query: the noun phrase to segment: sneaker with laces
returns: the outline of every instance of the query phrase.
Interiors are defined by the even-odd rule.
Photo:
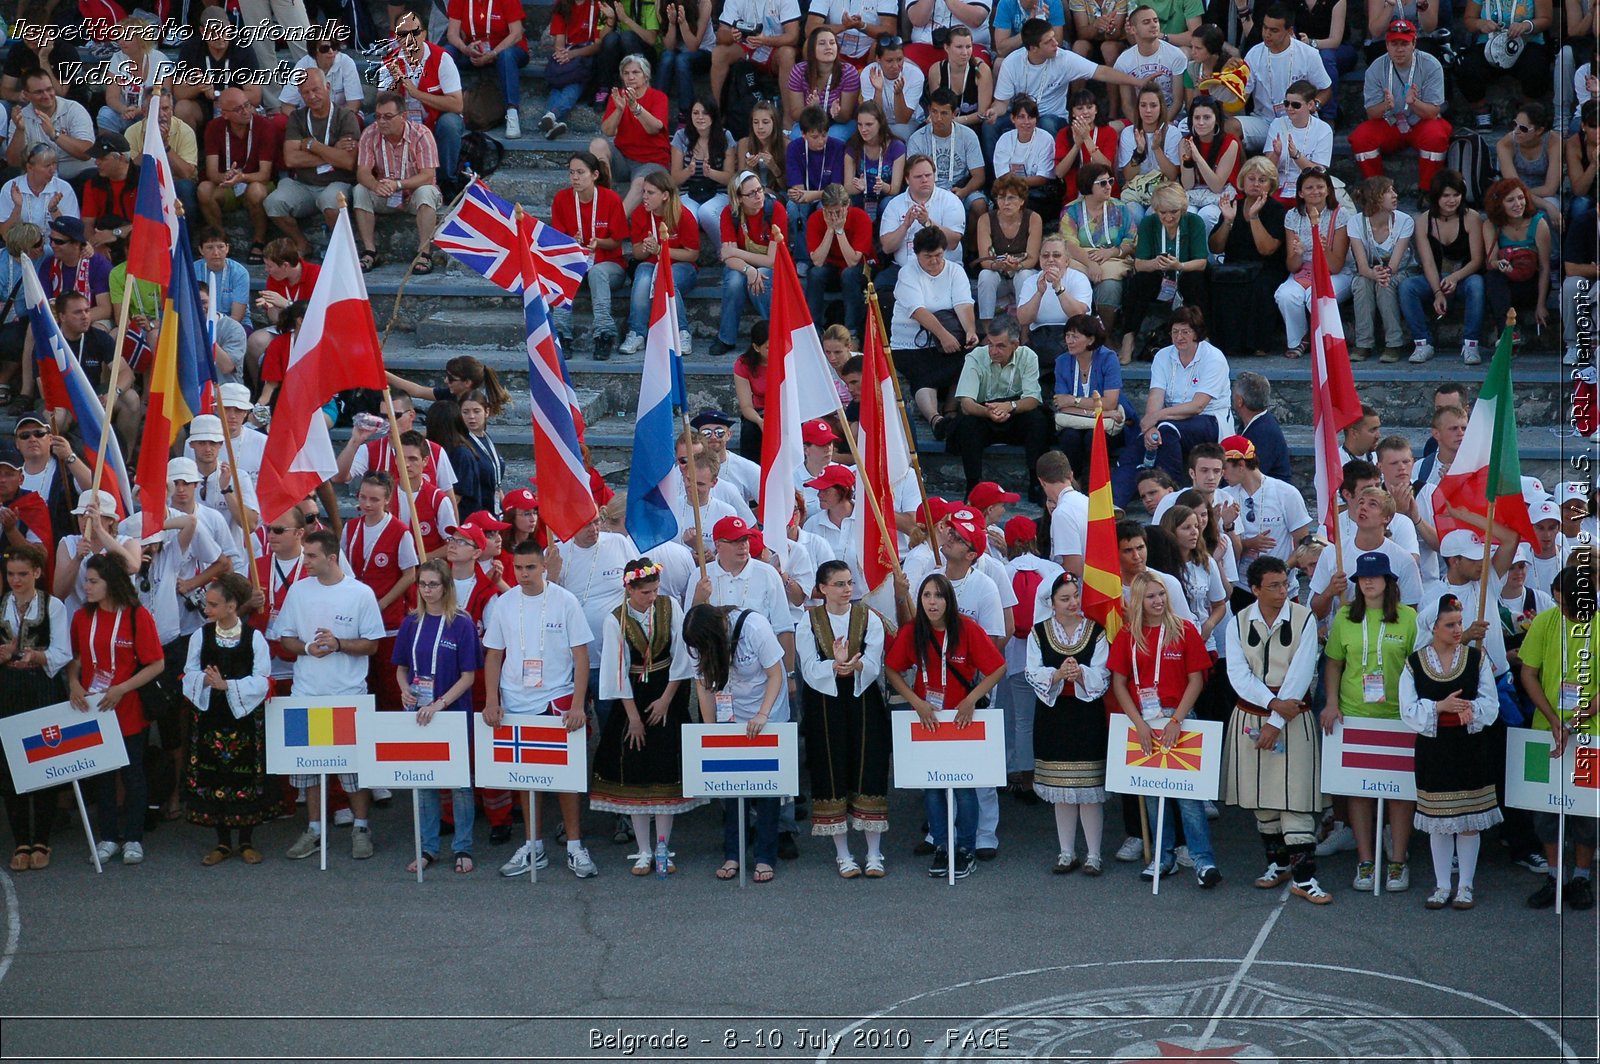
[[[1158,861],[1154,860],[1141,871],[1140,878],[1146,882],[1155,880],[1157,873]],[[1177,866],[1175,862],[1160,867],[1159,873],[1162,878],[1167,878],[1175,874]]]
[[[1369,892],[1373,889],[1375,880],[1375,861],[1362,861],[1358,863],[1356,874],[1352,882],[1352,888],[1357,891]]]
[[[579,846],[576,850],[569,849],[567,856],[567,865],[577,878],[581,879],[594,877],[598,874],[598,870],[586,848]]]
[[[519,111],[515,107],[506,109],[504,135],[509,140],[515,140],[521,138],[520,119]]]
[[[691,330],[685,329],[681,329],[679,335],[680,349],[679,354],[686,357],[692,353],[693,342]]]
[[[1461,351],[1461,357],[1464,364],[1469,365],[1479,365],[1482,361],[1479,345],[1476,341],[1469,341],[1463,343]]]
[[[1413,350],[1408,360],[1411,364],[1423,364],[1434,358],[1435,350],[1432,344],[1425,340],[1417,339],[1414,343]]]
[[[1186,844],[1176,847],[1175,854],[1176,865],[1187,868],[1194,868],[1196,864]]]
[[[334,826],[342,827],[347,826],[353,826],[354,822],[353,812],[347,807],[335,811],[333,819]]]
[[[120,846],[114,841],[110,840],[106,840],[96,844],[95,851],[97,856],[102,863],[107,862],[119,852]]]
[[[362,860],[372,857],[374,853],[374,847],[370,827],[359,826],[352,829],[351,846],[351,854],[353,859]]]
[[[933,878],[941,878],[947,876],[949,869],[949,855],[946,849],[941,846],[934,850],[932,858],[927,871],[929,876]]]
[[[1435,911],[1444,909],[1450,902],[1452,892],[1448,886],[1438,887],[1426,898],[1424,903],[1425,909]]]
[[[1254,881],[1254,885],[1260,889],[1271,889],[1281,885],[1291,879],[1291,871],[1289,867],[1270,861],[1263,874]]]
[[[552,111],[546,111],[538,123],[540,131],[548,134],[557,120]]]
[[[1408,890],[1410,885],[1409,867],[1405,862],[1392,862],[1387,863],[1384,889],[1389,892],[1403,892]]]
[[[529,841],[523,844],[500,869],[500,875],[509,878],[527,874],[534,864],[533,859],[534,846],[533,842]]]
[[[1315,852],[1316,856],[1321,857],[1331,856],[1341,852],[1347,852],[1356,849],[1356,841],[1352,830],[1347,824],[1336,822],[1333,828],[1325,839],[1317,844]]]
[[[978,857],[973,850],[958,849],[955,854],[955,878],[959,880],[969,877],[977,866]]]
[[[392,802],[393,796],[392,791],[387,788],[375,787],[370,789],[372,801],[375,805],[386,806]]]
[[[568,125],[563,121],[557,120],[547,133],[547,139],[553,141],[559,139],[567,134],[568,130]]]
[[[1549,868],[1548,863],[1543,854],[1532,853],[1516,859],[1513,863],[1539,875],[1547,875]]]
[[[1453,909],[1462,910],[1471,910],[1475,905],[1473,887],[1469,885],[1459,885],[1452,904]]]
[[[1297,882],[1291,885],[1290,890],[1293,895],[1300,897],[1315,905],[1327,905],[1333,901],[1333,897],[1322,888],[1314,877],[1304,882]]]
[[[1143,852],[1143,844],[1141,839],[1134,837],[1128,837],[1115,853],[1114,858],[1120,862],[1133,862],[1141,859]]]
[[[644,338],[638,334],[630,332],[625,338],[619,347],[619,350],[622,354],[629,355],[635,354],[641,350],[644,344]]]
[[[1220,870],[1214,865],[1206,865],[1198,870],[1196,879],[1199,886],[1204,889],[1209,889],[1214,887],[1222,881]]]
[[[307,858],[318,852],[320,848],[320,833],[307,828],[287,850],[286,857],[292,860],[299,860]]]

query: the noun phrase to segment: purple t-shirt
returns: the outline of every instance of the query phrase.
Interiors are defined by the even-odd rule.
[[[847,151],[848,156],[855,159],[857,176],[865,177],[869,196],[876,201],[881,201],[887,198],[880,189],[874,197],[872,194],[879,183],[886,185],[892,181],[895,165],[906,153],[905,143],[897,138],[891,138],[888,147],[882,151],[877,160],[869,160],[851,150]],[[864,206],[868,196],[855,196],[852,201],[858,206]]]
[[[844,182],[844,143],[832,137],[828,138],[825,148],[819,152],[808,149],[804,136],[790,142],[786,151],[786,179],[790,187],[799,186],[808,191],[820,191],[828,184]]]
[[[835,62],[835,69],[831,78],[825,79],[824,84],[814,89],[809,88],[807,82],[808,63],[802,61],[795,64],[791,69],[787,85],[789,91],[801,94],[804,106],[819,106],[826,110],[845,93],[860,93],[861,86],[859,73],[853,65],[841,60]]]
[[[463,672],[482,670],[484,663],[484,654],[473,619],[462,610],[449,623],[439,616],[430,615],[420,618],[412,612],[404,618],[395,640],[390,664],[408,667],[413,682],[431,677],[435,694],[442,695],[459,680]],[[473,709],[471,686],[460,697],[446,708],[470,713]]]

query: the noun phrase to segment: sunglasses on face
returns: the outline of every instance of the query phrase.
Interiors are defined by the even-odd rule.
[[[421,36],[423,32],[419,27],[415,29],[397,30],[395,35],[399,38],[408,39]]]
[[[725,439],[728,435],[728,429],[718,426],[703,427],[700,431],[702,436],[707,438],[716,439]]]
[[[50,434],[47,430],[41,429],[21,431],[16,433],[17,440],[33,440],[47,438]]]
[[[1287,109],[1296,110],[1302,110],[1306,105],[1303,101],[1289,100],[1285,100],[1284,104]]]
[[[294,526],[271,525],[266,529],[270,534],[277,535],[282,535],[294,531]]]
[[[50,239],[51,244],[54,246],[61,246],[75,242],[65,238],[52,235]]]
[[[1528,133],[1533,131],[1533,126],[1518,122],[1514,124],[1515,131],[1519,133]]]

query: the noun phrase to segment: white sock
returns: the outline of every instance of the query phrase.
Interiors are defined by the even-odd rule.
[[[1481,836],[1477,833],[1456,835],[1456,852],[1458,860],[1459,885],[1470,889],[1473,885],[1476,867],[1480,853]]]
[[[322,826],[321,822],[313,821],[314,822],[309,822],[308,827],[311,833],[315,835],[320,836],[322,832]]]
[[[569,838],[566,844],[567,851],[569,855],[576,854],[581,851],[583,847],[581,839],[577,839]]]
[[[1059,803],[1054,806],[1054,813],[1058,838],[1058,850],[1062,853],[1073,853],[1076,839],[1078,816],[1078,806],[1068,803]]]
[[[368,828],[369,824],[367,819],[357,818],[353,820],[353,827],[356,829],[363,829]]]
[[[1571,875],[1571,879],[1589,879],[1591,874],[1591,869],[1587,868],[1573,868]]]
[[[1086,844],[1086,856],[1098,857],[1101,855],[1104,814],[1104,805],[1100,803],[1092,803],[1079,806],[1079,815]]]
[[[650,832],[650,815],[641,813],[630,814],[630,817],[636,840],[639,846],[639,853],[654,853],[654,837]]]
[[[841,833],[833,837],[837,858],[841,860],[850,857],[848,833]]]
[[[864,832],[867,849],[868,859],[876,857],[881,859],[881,847],[883,832]]]
[[[1451,864],[1456,848],[1456,836],[1448,834],[1430,834],[1429,837],[1437,889],[1449,890],[1451,882]],[[1463,860],[1463,883],[1467,882],[1465,865]]]

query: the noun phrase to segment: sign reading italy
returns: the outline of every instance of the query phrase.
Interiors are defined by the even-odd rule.
[[[358,764],[358,720],[361,714],[373,711],[374,700],[369,694],[304,698],[286,697],[269,699],[266,706],[267,771],[274,774],[329,774],[355,772]]]
[[[896,710],[890,714],[895,786],[911,789],[997,787],[1006,784],[1006,774],[1003,711],[993,708],[975,710],[971,723],[962,729],[955,726],[955,710],[937,712],[938,727],[930,730],[911,710]]]
[[[1169,746],[1162,746],[1160,721],[1152,725],[1156,737],[1149,755],[1143,751],[1137,731],[1123,714],[1112,714],[1107,749],[1106,789],[1119,793],[1142,794],[1188,799],[1215,800],[1219,789],[1224,724],[1212,721],[1184,720],[1175,741]]]
[[[1544,730],[1509,728],[1507,732],[1506,781],[1505,801],[1508,806],[1545,812],[1574,814],[1593,818],[1600,817],[1600,741],[1591,736],[1569,735],[1563,757],[1551,758],[1551,733]]]
[[[737,723],[684,725],[682,734],[683,792],[685,796],[738,797],[779,797],[795,795],[798,791],[798,731],[796,723],[769,724],[755,737],[748,736],[746,724]]]
[[[80,712],[69,702],[62,702],[0,720],[0,741],[17,793],[21,794],[114,770],[129,763],[115,713]]]

